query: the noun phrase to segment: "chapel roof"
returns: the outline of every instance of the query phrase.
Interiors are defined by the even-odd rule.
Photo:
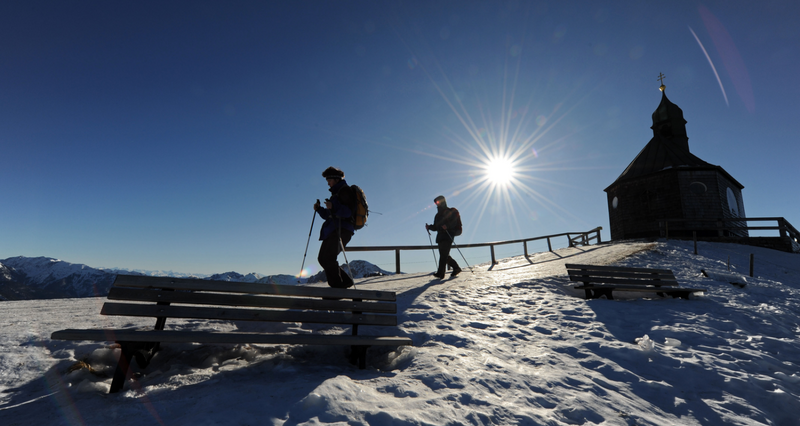
[[[688,146],[688,138],[685,131],[685,122],[682,110],[667,98],[662,84],[661,88],[662,96],[661,102],[653,114],[653,137],[609,188],[619,182],[659,172],[663,170],[674,168],[713,168],[718,170],[738,185],[743,188],[740,184],[719,166],[708,163],[691,153]],[[666,125],[667,131],[663,131]]]

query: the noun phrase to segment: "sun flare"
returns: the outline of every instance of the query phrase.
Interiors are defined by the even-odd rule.
[[[490,159],[486,166],[486,177],[488,181],[496,185],[505,186],[511,183],[514,175],[514,166],[512,161],[506,158],[498,157]]]
[[[566,101],[556,102],[552,108],[539,102],[539,98],[532,95],[526,103],[520,103],[518,94],[521,75],[521,55],[516,55],[516,66],[510,61],[506,63],[497,95],[491,96],[493,86],[488,86],[489,97],[481,97],[478,89],[474,94],[460,91],[434,58],[431,63],[437,66],[429,70],[425,61],[415,62],[425,73],[454,116],[445,120],[439,138],[434,139],[429,148],[398,148],[462,166],[459,172],[464,178],[444,195],[462,196],[457,202],[465,208],[474,204],[475,223],[480,223],[486,218],[494,225],[508,226],[511,236],[522,233],[527,222],[538,220],[542,209],[557,217],[578,217],[548,196],[559,182],[550,180],[545,172],[566,170],[559,161],[545,160],[550,150],[559,149],[568,136],[561,133],[554,135],[552,131],[563,132],[558,123],[571,112],[572,107],[562,108]],[[433,69],[439,69],[441,82],[431,73]],[[441,141],[448,142],[453,146],[441,147]]]

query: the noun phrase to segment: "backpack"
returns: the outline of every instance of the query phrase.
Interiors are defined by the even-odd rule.
[[[448,216],[451,216],[447,219],[449,219],[450,224],[448,224],[448,230],[453,230],[450,233],[453,237],[461,235],[463,231],[462,224],[459,211],[455,208],[450,208]]]
[[[368,205],[364,191],[358,185],[349,185],[355,197],[355,208],[352,208],[353,214],[351,219],[355,230],[358,230],[364,227],[367,221],[369,212]]]
[[[337,195],[346,206],[351,210],[352,214],[350,218],[348,218],[353,225],[355,230],[359,230],[365,226],[369,212],[367,201],[363,189],[356,185],[347,185],[348,190],[343,192],[340,189]]]

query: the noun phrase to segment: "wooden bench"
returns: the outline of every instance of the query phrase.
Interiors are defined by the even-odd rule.
[[[609,299],[613,299],[612,291],[654,292],[661,296],[668,294],[677,297],[688,299],[690,294],[697,292],[706,292],[706,289],[680,287],[672,271],[664,269],[638,268],[573,264],[565,264],[571,281],[584,283],[573,288],[585,290],[586,299],[598,298],[604,295]]]
[[[119,391],[130,376],[129,364],[133,358],[141,368],[146,368],[161,343],[268,344],[351,345],[350,361],[363,369],[366,365],[367,348],[374,345],[390,346],[413,345],[410,337],[358,335],[358,326],[397,326],[396,296],[394,292],[325,288],[296,285],[284,285],[125,275],[118,275],[101,310],[102,315],[112,315],[156,318],[154,330],[118,329],[67,329],[52,333],[51,340],[68,340],[115,341],[121,345],[121,355],[114,374],[110,394]],[[353,333],[335,335],[314,333],[300,334],[276,334],[245,332],[218,332],[165,330],[166,318],[242,321],[261,321],[350,325]]]

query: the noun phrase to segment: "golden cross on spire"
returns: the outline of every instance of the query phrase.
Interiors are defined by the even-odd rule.
[[[659,77],[657,79],[661,82],[661,86],[660,86],[659,90],[663,92],[665,88],[665,86],[663,83],[663,79],[666,77],[662,74],[664,73],[659,73]]]

